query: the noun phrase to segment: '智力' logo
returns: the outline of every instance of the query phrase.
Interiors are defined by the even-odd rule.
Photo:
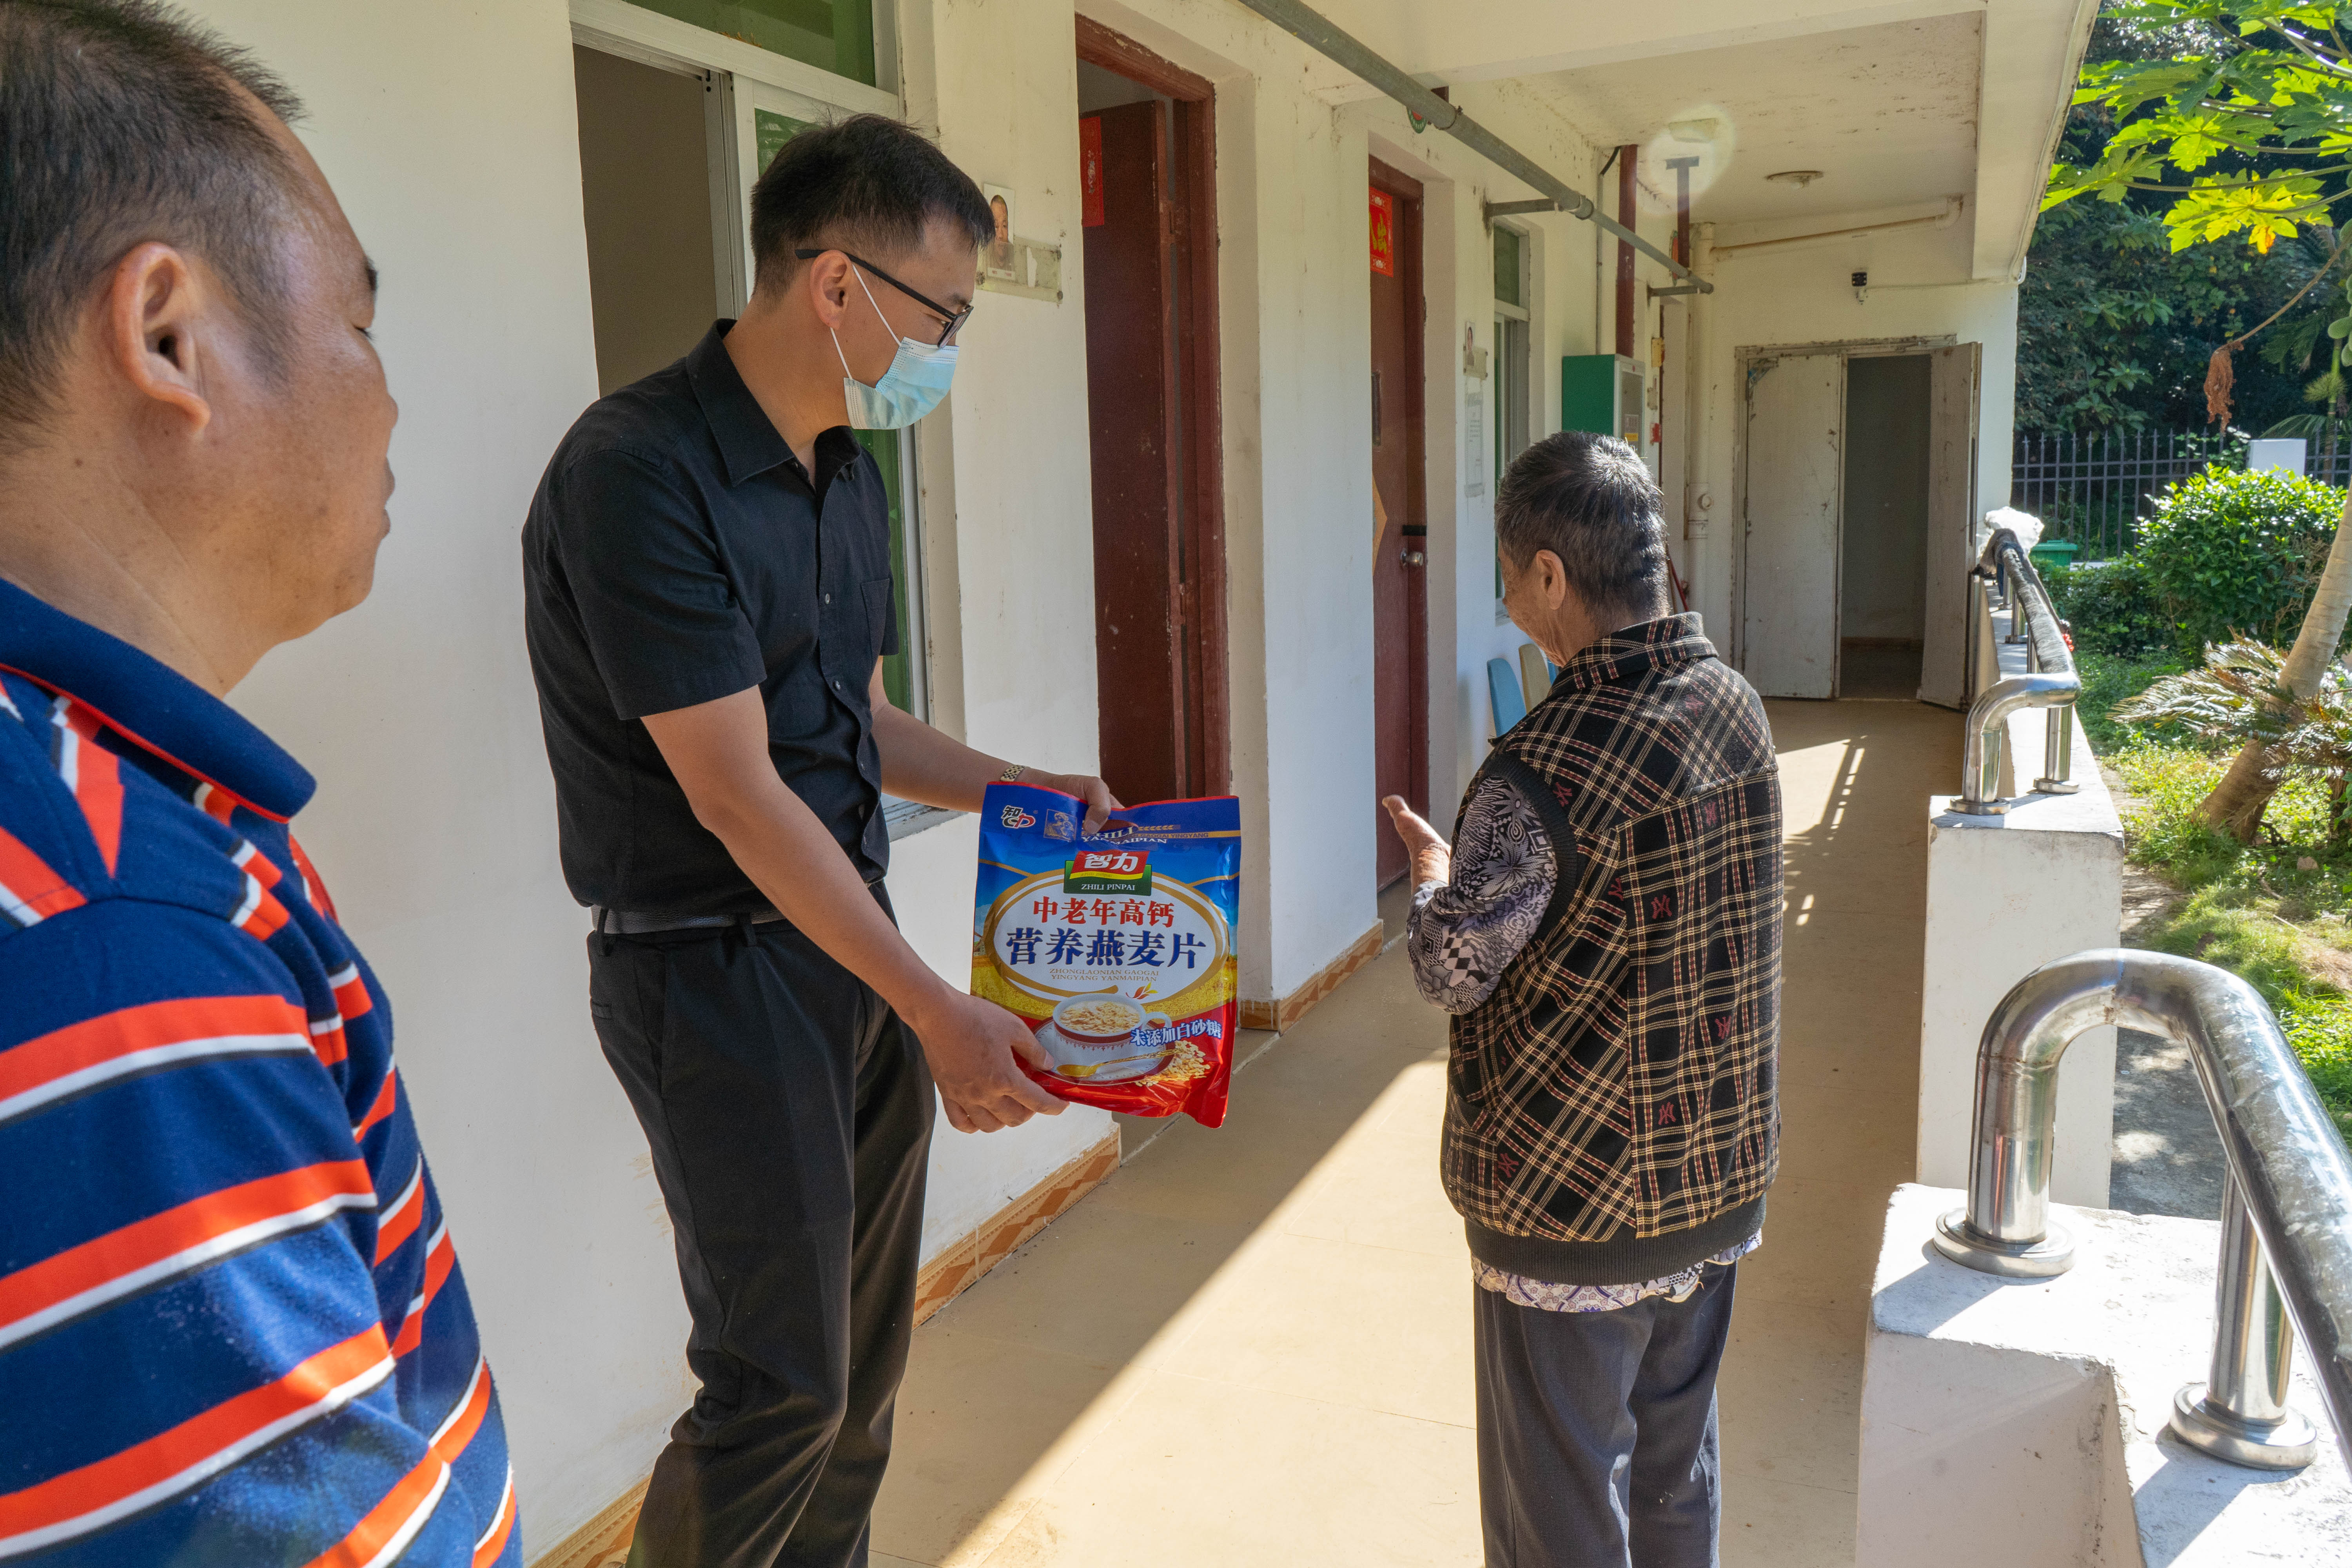
[[[1017,805],[1007,805],[1003,808],[1000,820],[1004,826],[1016,829],[1026,828],[1034,825],[1037,819],[1034,816]]]
[[[1081,851],[1066,865],[1064,891],[1068,894],[1107,894],[1150,895],[1152,879],[1149,853],[1136,850]]]

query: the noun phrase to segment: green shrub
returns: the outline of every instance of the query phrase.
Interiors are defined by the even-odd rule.
[[[2158,602],[2142,563],[2137,556],[2126,555],[2103,562],[2053,568],[2042,574],[2058,616],[2069,624],[2077,650],[2136,660],[2175,649],[2175,629]]]
[[[2175,647],[2193,661],[2205,645],[2242,636],[2282,646],[2292,643],[2316,584],[2336,527],[2344,497],[2325,484],[2273,471],[2247,472],[2211,468],[2175,485],[2155,501],[2154,516],[2143,524],[2137,551],[2149,587],[2173,629]]]

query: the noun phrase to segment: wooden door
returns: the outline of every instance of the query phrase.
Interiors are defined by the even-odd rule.
[[[1764,696],[1826,699],[1834,695],[1839,644],[1839,554],[1843,479],[1843,356],[1831,352],[1748,360],[1741,662],[1748,681]]]
[[[1927,528],[1923,659],[1919,699],[1953,709],[1968,705],[1969,682],[1965,665],[1968,571],[1973,563],[1979,511],[1977,502],[1978,392],[1981,344],[1965,343],[1935,349],[1931,360]]]
[[[1378,501],[1366,528],[1372,535],[1375,791],[1402,795],[1417,812],[1428,812],[1428,776],[1425,561],[1426,529],[1420,185],[1374,160],[1370,172],[1370,389],[1372,479]],[[1374,809],[1378,885],[1384,888],[1409,868],[1403,847],[1383,812]]]
[[[1083,227],[1096,594],[1097,691],[1102,774],[1118,798],[1131,803],[1180,797],[1187,793],[1183,741],[1186,690],[1179,595],[1181,451],[1171,333],[1171,255],[1163,216],[1168,154],[1167,117],[1160,104],[1148,100],[1088,114],[1082,144],[1099,147],[1100,221]]]

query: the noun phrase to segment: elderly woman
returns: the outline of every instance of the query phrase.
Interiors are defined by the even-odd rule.
[[[1669,615],[1660,494],[1632,448],[1612,437],[1569,432],[1538,443],[1514,462],[1499,488],[1496,522],[1509,616],[1561,670],[1549,693],[1495,745],[1467,790],[1452,847],[1395,796],[1384,801],[1414,860],[1416,885],[1407,942],[1422,993],[1454,1016],[1441,1173],[1473,1252],[1480,1479],[1487,1568],[1696,1568],[1715,1563],[1720,1507],[1714,1384],[1728,1331],[1738,1260],[1758,1245],[1777,1152],[1776,1067],[1781,871],[1778,774],[1764,712],[1753,689],[1718,659],[1693,615]]]

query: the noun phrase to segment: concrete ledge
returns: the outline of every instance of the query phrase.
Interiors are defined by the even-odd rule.
[[[2061,1205],[2053,1217],[2077,1239],[2077,1266],[2056,1279],[2011,1282],[1947,1261],[1929,1245],[1937,1216],[1964,1204],[1960,1191],[1905,1184],[1891,1198],[1874,1290],[1863,1397],[1857,1531],[1857,1568],[2219,1568],[2222,1563],[2338,1564],[2352,1560],[2352,1483],[2317,1395],[2299,1364],[2294,1405],[2323,1426],[2323,1450],[2312,1466],[2290,1477],[2241,1468],[2207,1457],[2162,1436],[2176,1389],[2206,1374],[2210,1351],[2218,1224]]]
[[[1975,1062],[1984,1024],[2002,994],[2039,965],[2080,951],[2116,945],[2120,939],[2124,839],[2118,816],[2090,748],[2076,735],[2071,776],[2082,785],[2076,794],[2013,796],[2003,816],[1975,816],[1953,811],[1954,795],[1931,796],[1916,1142],[1918,1180],[1937,1186],[1965,1186],[1969,1167]],[[2103,1208],[2108,1200],[2116,1045],[2115,1029],[2102,1026],[2074,1043],[2061,1067],[2052,1195],[2059,1201]],[[2044,773],[2046,710],[2033,708],[2010,717],[2008,753],[2017,778],[2029,782]],[[2004,674],[2022,670],[2021,650],[2002,648]]]

